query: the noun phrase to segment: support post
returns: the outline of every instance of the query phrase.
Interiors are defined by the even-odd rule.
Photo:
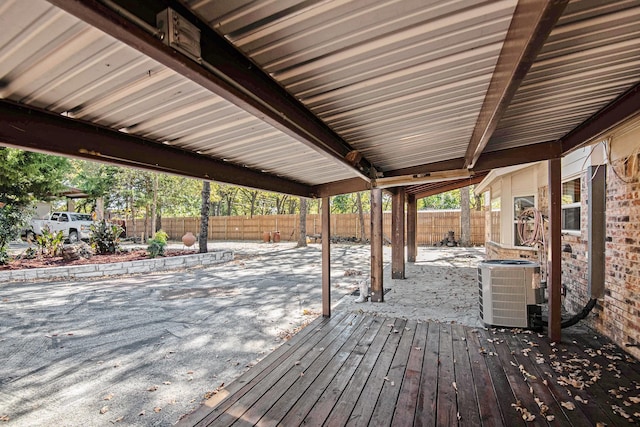
[[[417,255],[417,201],[415,195],[409,194],[407,197],[407,262],[415,262]]]
[[[322,224],[322,236],[321,240],[322,254],[322,312],[324,317],[331,317],[331,294],[330,259],[330,199],[328,196],[322,198],[322,216],[321,220]]]
[[[376,188],[371,190],[371,302],[384,302],[383,287],[383,225],[382,202],[382,189]]]
[[[561,339],[561,254],[561,197],[562,193],[561,176],[561,159],[553,159],[548,161],[549,201],[549,222],[550,242],[548,246],[548,271],[549,305],[548,335],[551,341],[558,343]]]
[[[405,188],[401,186],[393,196],[392,201],[392,279],[405,279]]]

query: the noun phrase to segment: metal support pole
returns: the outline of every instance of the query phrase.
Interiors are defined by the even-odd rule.
[[[393,195],[392,204],[392,279],[405,279],[405,187],[397,188],[397,192]]]
[[[415,195],[409,194],[407,197],[407,262],[415,262],[417,255],[417,201]]]
[[[548,335],[551,341],[558,342],[561,340],[561,290],[562,286],[561,279],[561,198],[562,193],[561,176],[561,159],[553,159],[548,161],[549,201],[549,220],[550,242],[548,249],[548,256],[549,272],[548,276],[549,296],[549,308]]]
[[[382,189],[376,188],[371,190],[371,302],[384,302],[383,287],[383,225],[382,202]]]
[[[322,254],[322,312],[324,317],[331,317],[331,296],[330,257],[330,197],[322,197],[322,216],[321,220],[322,224],[322,236],[321,240]]]

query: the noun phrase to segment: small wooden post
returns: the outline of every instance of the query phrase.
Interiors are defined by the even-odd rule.
[[[417,255],[417,201],[415,195],[409,194],[407,197],[407,262],[415,262]]]
[[[548,268],[549,304],[548,335],[551,341],[558,343],[561,339],[561,250],[562,246],[561,241],[561,197],[562,193],[561,178],[561,159],[550,159],[548,163],[549,199],[549,220],[550,242],[548,249]]]
[[[405,279],[405,187],[399,187],[393,196],[392,201],[392,279]]]
[[[322,197],[322,216],[321,220],[322,224],[322,241],[321,245],[322,251],[322,312],[324,317],[331,317],[331,290],[330,286],[331,282],[330,273],[330,197]]]
[[[382,201],[382,189],[376,188],[371,189],[371,302],[384,302],[383,283],[383,224]]]

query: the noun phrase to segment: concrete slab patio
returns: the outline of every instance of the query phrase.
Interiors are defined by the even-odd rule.
[[[8,416],[10,426],[55,425],[82,426],[141,425],[172,425],[223,384],[228,384],[275,348],[305,323],[318,316],[321,305],[320,273],[321,259],[319,244],[297,250],[292,243],[262,244],[244,243],[215,243],[214,247],[234,250],[234,262],[203,268],[190,268],[167,272],[97,279],[4,283],[0,286],[0,416]],[[335,244],[332,248],[332,296],[335,311],[361,311],[419,319],[435,319],[446,314],[443,321],[477,322],[474,264],[482,257],[481,249],[448,249],[421,248],[417,263],[407,267],[407,280],[392,280],[386,272],[385,288],[390,288],[385,304],[357,303],[351,293],[369,271],[369,246]],[[364,276],[344,276],[346,270],[361,271]]]

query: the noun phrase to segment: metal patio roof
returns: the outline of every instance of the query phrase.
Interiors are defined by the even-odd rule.
[[[503,1],[343,0],[184,0],[0,0],[0,144],[140,167],[297,195],[320,196],[380,187],[408,186],[408,193],[422,194],[438,182],[465,183],[493,168],[560,157],[640,110],[640,0]],[[175,26],[174,39],[158,26],[157,16],[170,7]],[[193,32],[199,32],[198,50],[193,51]]]

